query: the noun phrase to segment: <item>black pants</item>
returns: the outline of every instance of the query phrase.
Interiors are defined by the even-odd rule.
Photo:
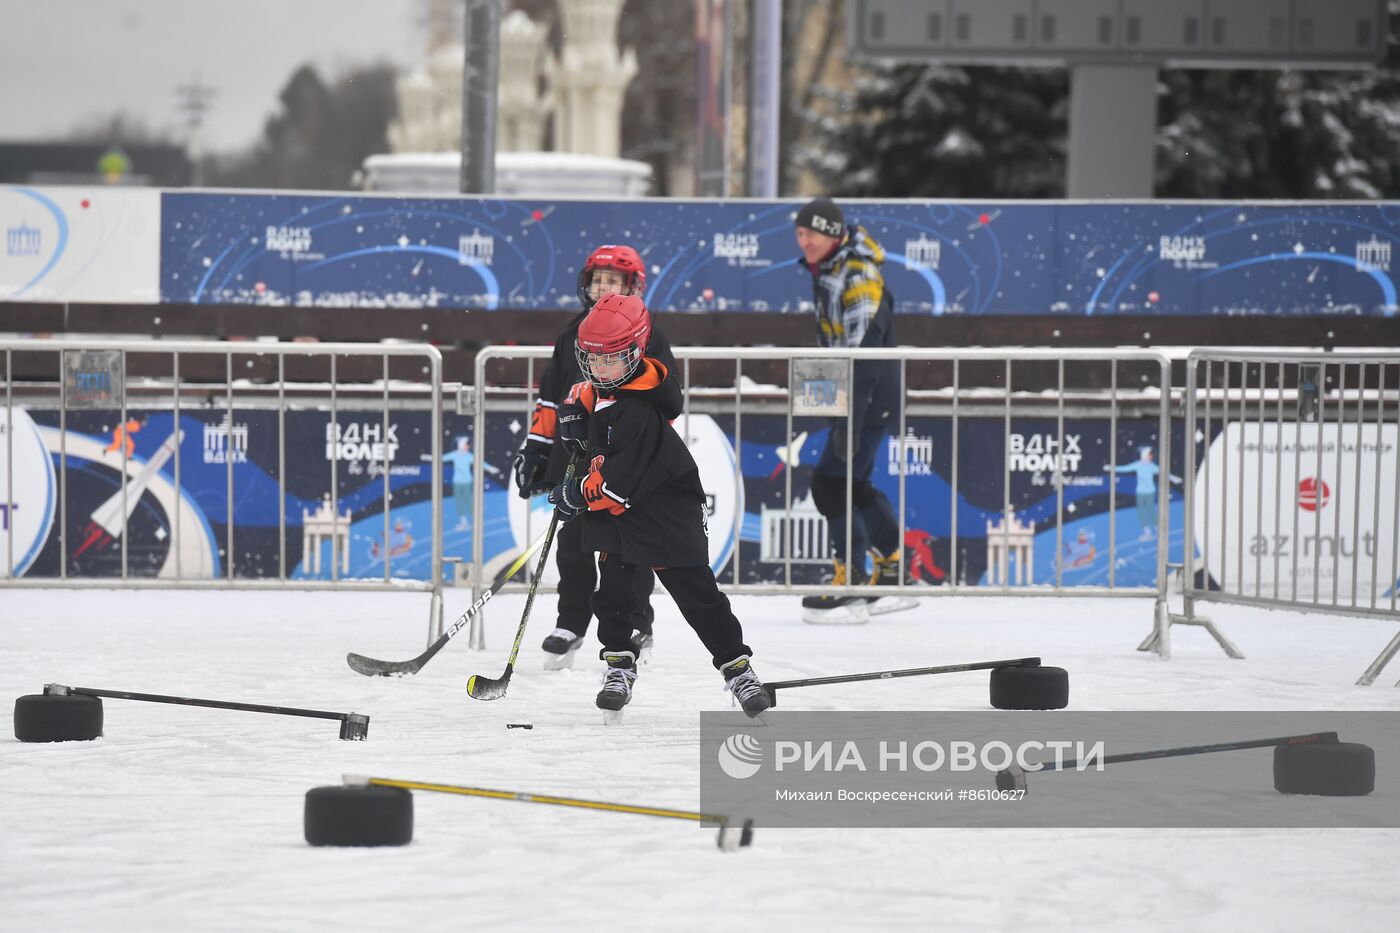
[[[597,579],[594,552],[582,549],[583,520],[579,518],[569,522],[562,523],[556,532],[555,550],[559,579],[557,586],[558,600],[558,627],[566,629],[579,636],[586,634],[593,612],[592,601]],[[635,598],[629,617],[631,629],[651,633],[654,614],[650,601],[655,579],[650,570],[637,574],[635,580]]]
[[[741,655],[751,654],[751,650],[744,642],[741,625],[733,613],[727,598],[718,588],[712,571],[707,565],[655,569],[655,574],[676,603],[682,614],[710,653],[716,670]],[[621,561],[617,555],[599,554],[600,585],[592,600],[593,612],[599,619],[598,631],[603,653],[631,650],[631,613],[636,601],[636,579],[652,573],[646,568]]]

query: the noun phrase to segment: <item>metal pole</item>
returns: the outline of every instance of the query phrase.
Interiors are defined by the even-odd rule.
[[[472,591],[473,603],[479,600],[485,589],[483,566],[483,536],[480,532],[483,516],[483,500],[480,484],[474,488],[473,503],[473,531],[471,544],[473,568],[472,579]],[[473,442],[480,451],[485,429],[485,367],[488,350],[478,351],[474,362],[473,401]],[[474,615],[470,624],[469,647],[484,651],[484,608]]]
[[[1117,482],[1117,360],[1113,358],[1110,362],[1110,457],[1108,487],[1109,548],[1108,555],[1108,584],[1111,590],[1115,585],[1116,543]],[[1184,573],[1189,573],[1189,567],[1184,563]],[[1192,367],[1188,361],[1188,370]],[[1187,547],[1191,547],[1188,539]]]
[[[1381,478],[1383,459],[1381,454],[1382,444],[1386,365],[1380,361],[1377,365],[1377,403],[1375,441],[1376,460],[1375,465],[1375,477],[1373,493],[1373,531],[1374,537],[1371,555],[1371,576],[1369,608],[1373,611],[1376,607],[1378,579],[1378,560],[1380,547],[1381,529],[1380,501],[1381,491]],[[1395,585],[1392,579],[1391,586]]]
[[[67,379],[68,353],[63,348],[58,351],[60,360],[60,426],[59,520],[60,562],[60,580],[67,580],[67,557],[68,553],[66,532],[67,524],[66,469],[67,465],[66,454]]]
[[[1267,363],[1261,359],[1259,363],[1259,392],[1257,426],[1257,437],[1258,453],[1256,463],[1256,519],[1255,536],[1256,540],[1262,537],[1263,523],[1263,488],[1265,449],[1264,430]],[[1255,598],[1260,598],[1262,582],[1262,563],[1263,551],[1255,547]],[[1274,456],[1278,455],[1277,447],[1275,443]]]
[[[226,455],[226,489],[227,515],[226,540],[227,556],[226,575],[229,580],[234,577],[235,558],[234,527],[235,519],[234,485],[233,480],[233,458]],[[226,414],[225,423],[231,440],[233,422],[232,351],[227,351],[226,356]]]
[[[1064,362],[1061,358],[1057,365],[1057,445],[1055,458],[1056,518],[1055,589],[1060,589],[1062,585],[1063,530],[1062,526],[1063,504],[1064,415]]]
[[[853,476],[852,463],[854,439],[854,415],[855,363],[854,358],[848,356],[846,362],[848,368],[847,379],[847,400],[845,450],[845,551],[847,571],[846,586],[856,584],[856,555],[852,554],[853,538]],[[862,571],[865,563],[865,555],[861,554],[860,560]]]
[[[999,569],[1003,568],[1001,586],[1002,590],[1009,589],[1010,570],[1009,549],[1010,531],[1009,527],[1011,510],[1010,495],[1010,447],[1012,400],[1012,360],[1008,357],[1005,362],[1004,384],[1005,394],[1005,403],[1003,445],[1003,506],[1001,518],[1002,534],[1002,542],[998,564]]]
[[[382,410],[381,433],[383,455],[382,460],[382,500],[384,539],[387,543],[390,539],[390,511],[391,507],[390,474],[392,459],[389,452],[390,448],[389,441],[390,432],[389,417],[389,357],[385,353],[382,358]],[[385,562],[383,578],[386,583],[390,581],[391,575],[389,547],[385,548]],[[434,521],[439,523],[440,517],[435,514]]]
[[[794,451],[793,414],[794,358],[788,358],[786,421],[785,443],[788,449],[788,462],[785,466],[784,501],[784,584],[790,586],[792,582],[792,549],[793,541],[792,518],[792,479],[793,467],[800,455],[800,451]]]
[[[1342,485],[1343,455],[1345,419],[1345,395],[1347,383],[1347,366],[1343,362],[1339,367],[1338,402],[1336,440],[1336,466],[1334,487],[1331,493],[1334,521],[1332,554],[1333,560],[1331,605],[1337,605],[1340,568],[1341,535],[1340,537],[1341,506],[1343,495]]]
[[[951,428],[951,470],[950,508],[951,516],[950,541],[950,567],[948,585],[955,588],[958,584],[958,514],[959,510],[958,491],[959,475],[959,424],[958,401],[960,390],[960,360],[954,356],[953,361]]]
[[[442,602],[440,596],[442,581],[443,547],[442,514],[442,403],[442,361],[440,353],[429,348],[431,388],[431,404],[430,427],[432,439],[432,514],[433,518],[431,571],[432,575],[432,591],[437,598],[433,600],[432,617],[430,621],[430,632],[435,632],[442,627]],[[483,449],[477,449],[477,460],[481,460]],[[472,536],[481,537],[475,528]],[[388,439],[386,435],[385,442],[387,447]]]
[[[1279,597],[1280,575],[1280,557],[1279,536],[1282,511],[1282,467],[1283,451],[1282,412],[1284,400],[1285,372],[1285,362],[1279,361],[1276,381],[1275,442],[1275,470],[1274,537],[1271,548],[1274,556],[1273,579],[1273,597],[1276,601]],[[1294,445],[1296,451],[1296,438]]]
[[[1172,443],[1170,414],[1171,388],[1170,363],[1164,359],[1159,362],[1159,407],[1158,424],[1160,463],[1158,478],[1158,515],[1156,573],[1160,617],[1166,618],[1168,552],[1170,536],[1170,473],[1172,458]],[[1164,622],[1163,627],[1169,626],[1169,622]]]
[[[1208,468],[1211,445],[1213,372],[1213,362],[1208,357],[1205,362],[1204,410],[1204,428],[1202,444],[1204,452],[1201,465],[1205,474],[1203,485],[1202,539],[1202,560],[1203,574],[1201,591],[1209,591],[1210,565],[1210,528],[1211,488],[1214,482],[1216,471]],[[1188,401],[1188,405],[1195,406],[1194,388],[1196,373],[1194,365],[1190,374],[1191,397]],[[1187,547],[1194,555],[1194,544],[1189,525]],[[1192,465],[1195,463],[1193,434],[1193,450]],[[1191,577],[1194,584],[1194,572]]]
[[[735,413],[734,417],[735,439],[734,478],[736,486],[736,495],[733,528],[734,542],[731,554],[732,580],[736,584],[741,583],[740,563],[741,539],[743,511],[742,438],[742,356],[735,356]]]
[[[122,378],[119,428],[121,439],[120,447],[121,461],[121,469],[120,478],[123,513],[122,517],[120,550],[121,560],[121,579],[128,580],[128,559],[129,515],[128,499],[129,461],[128,448],[131,443],[129,431],[127,427],[127,412],[125,388],[126,352],[120,351]]]
[[[338,541],[339,524],[338,501],[338,464],[341,442],[337,412],[338,390],[336,354],[331,352],[330,361],[331,416],[332,453],[330,460],[331,475],[330,486],[331,526],[332,530],[331,539],[332,548],[331,559],[331,578],[333,582],[339,580]],[[386,538],[382,545],[387,563],[390,541]],[[317,547],[319,553],[319,543]]]
[[[1358,368],[1358,388],[1354,482],[1352,486],[1352,494],[1355,504],[1353,510],[1353,547],[1351,583],[1351,606],[1355,608],[1357,601],[1358,572],[1362,557],[1359,524],[1362,502],[1359,495],[1361,478],[1361,466],[1363,457],[1365,384],[1366,363],[1359,363]],[[1373,501],[1373,507],[1378,509],[1379,503]],[[1341,541],[1339,537],[1338,544],[1339,550]]]
[[[904,539],[906,528],[906,478],[908,459],[908,438],[906,418],[907,395],[907,361],[900,360],[899,420],[899,442],[896,446],[899,460],[898,471],[898,528],[900,536],[896,545],[895,554],[898,558],[898,586],[902,589],[905,584],[905,556],[903,552]]]
[[[12,388],[13,384],[12,351],[7,348],[5,352],[6,364],[5,370],[6,388],[6,460],[7,464],[6,481],[5,510],[7,558],[7,578],[14,578],[13,544],[15,535],[13,513],[13,436],[14,432]]]
[[[175,505],[172,518],[174,531],[172,545],[175,551],[176,577],[183,579],[181,544],[181,517],[182,507],[181,484],[181,451],[182,447],[180,403],[179,351],[174,351],[172,355],[173,401],[173,418],[176,441],[176,449],[174,457]]]
[[[285,389],[285,356],[279,353],[278,360],[278,519],[279,541],[279,579],[286,580],[286,506],[285,423],[286,408]],[[308,556],[303,553],[302,558],[304,567]]]
[[[749,94],[747,145],[749,183],[748,195],[757,198],[777,198],[779,186],[779,163],[778,152],[781,136],[779,129],[781,110],[782,0],[750,0],[749,15]]]
[[[460,176],[460,193],[493,194],[495,189],[495,165],[501,0],[466,0],[462,100],[462,154]]]
[[[1186,452],[1185,463],[1184,534],[1182,558],[1183,586],[1183,615],[1189,619],[1193,614],[1193,595],[1195,588],[1196,549],[1194,538],[1194,509],[1196,496],[1197,422],[1198,413],[1197,398],[1198,360],[1188,355],[1186,370],[1186,419],[1184,436]],[[1209,451],[1209,420],[1202,435],[1204,448]],[[1208,577],[1208,564],[1203,560],[1204,574]],[[1208,481],[1204,485],[1208,491]]]

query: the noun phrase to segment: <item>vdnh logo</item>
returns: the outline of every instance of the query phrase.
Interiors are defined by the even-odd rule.
[[[718,751],[717,756],[720,768],[729,777],[742,780],[751,777],[761,769],[763,758],[762,746],[757,739],[746,733],[732,734],[723,742]]]

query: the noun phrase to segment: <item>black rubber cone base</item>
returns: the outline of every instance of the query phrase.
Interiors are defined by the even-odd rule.
[[[14,714],[14,735],[21,742],[55,742],[92,740],[102,735],[104,718],[101,698],[78,694],[39,694],[22,696],[16,700]]]
[[[1358,743],[1339,742],[1275,746],[1274,756],[1274,786],[1280,793],[1331,796],[1363,796],[1372,793],[1375,785],[1375,755],[1372,747]]]
[[[408,844],[413,836],[413,806],[411,793],[403,788],[372,785],[364,786],[337,786],[316,787],[306,793],[304,815],[304,830],[306,841],[313,846],[398,846]]]
[[[1067,671],[1063,668],[1046,666],[1026,667],[993,668],[990,675],[990,703],[994,708],[1008,710],[1049,710],[1066,708],[1069,701],[1069,684]]]

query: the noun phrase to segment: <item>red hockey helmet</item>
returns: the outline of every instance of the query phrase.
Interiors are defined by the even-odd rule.
[[[639,368],[650,337],[651,327],[650,314],[643,301],[638,296],[607,294],[597,302],[579,327],[575,350],[580,370],[598,390],[612,390],[630,380]]]
[[[645,265],[639,254],[631,247],[623,245],[603,245],[594,250],[581,269],[578,280],[577,292],[584,309],[591,309],[595,303],[590,291],[594,272],[603,269],[613,270],[622,274],[624,281],[620,294],[643,297],[646,282]]]

